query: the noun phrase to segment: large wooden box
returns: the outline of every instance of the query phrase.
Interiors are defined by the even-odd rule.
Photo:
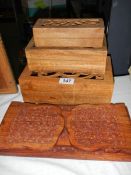
[[[90,75],[96,75],[101,77],[102,78],[104,77],[105,71],[107,54],[106,41],[104,41],[103,46],[102,48],[57,48],[51,47],[46,48],[40,47],[35,47],[33,38],[26,48],[26,55],[28,63],[29,70],[39,72],[60,72],[65,73],[63,72],[74,73],[84,73]]]
[[[37,74],[33,74],[32,75],[27,66],[21,75],[19,79],[19,81],[23,97],[25,102],[38,103],[62,104],[68,105],[67,104],[73,105],[78,104],[82,104],[86,103],[93,104],[110,103],[112,95],[113,87],[113,77],[112,72],[111,61],[108,57],[107,62],[105,76],[104,80],[94,79],[86,79],[81,76],[82,77],[74,77],[74,83],[70,84],[62,84],[61,85],[59,76],[53,77],[51,76],[53,75],[42,76],[38,76]]]
[[[35,44],[38,47],[45,47],[47,46],[56,47],[102,47],[103,43],[104,31],[104,24],[102,19],[38,19],[36,23],[33,28],[33,32]]]

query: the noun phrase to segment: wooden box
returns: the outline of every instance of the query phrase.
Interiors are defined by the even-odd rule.
[[[56,77],[51,75],[40,76],[36,74],[29,71],[28,67],[25,68],[19,79],[19,81],[23,97],[25,102],[38,103],[62,104],[72,104],[70,105],[79,104],[89,103],[91,104],[110,103],[112,95],[113,87],[113,79],[111,61],[108,57],[107,62],[106,71],[104,80],[100,80],[95,78],[97,77],[92,77],[91,79],[81,76],[77,77],[73,76],[74,83],[70,84],[62,84],[60,81],[60,77],[62,76],[56,75]]]
[[[82,140],[86,138],[86,143],[88,142],[86,149],[90,145],[90,150],[84,150],[78,147],[70,142],[71,138],[70,137],[71,131],[69,131],[69,118],[72,117],[72,111],[82,106],[63,106],[45,105],[46,104],[39,105],[17,102],[12,102],[0,126],[0,155],[27,156],[45,157],[52,158],[60,158],[83,159],[105,160],[126,161],[131,161],[131,123],[127,109],[124,104],[115,104],[93,105],[83,105],[87,112],[86,115],[84,112],[84,117],[79,118],[80,113],[76,113],[78,121],[80,120],[79,125],[77,134],[81,136],[79,140]],[[55,134],[56,130],[52,129],[51,123],[55,121],[55,117],[64,118],[61,126],[63,130],[57,136],[54,143],[51,147],[46,145],[48,140],[50,143],[50,137]],[[59,113],[53,110],[51,108],[58,108]],[[85,142],[79,142],[84,146]],[[93,138],[93,142],[89,141]],[[47,119],[48,116],[51,120]],[[87,123],[90,123],[88,127]],[[89,128],[90,124],[92,128]],[[92,137],[93,134],[96,137]],[[91,149],[95,147],[95,150]],[[44,110],[46,106],[46,111]],[[52,127],[57,127],[57,125],[55,126]],[[89,134],[92,133],[92,135]]]
[[[88,75],[96,75],[101,77],[102,79],[104,76],[105,72],[107,53],[106,42],[104,39],[103,47],[101,48],[57,48],[51,47],[46,48],[40,47],[35,47],[33,38],[26,48],[26,55],[28,63],[28,66],[30,71],[43,72],[60,72],[65,73],[63,72],[74,73],[84,73]]]
[[[2,40],[1,35],[0,38],[0,94],[16,93],[17,93],[17,88],[16,84],[12,71],[8,58],[8,56],[7,56],[3,41]]]
[[[104,31],[104,24],[102,19],[38,19],[36,23],[33,28],[33,31],[34,39],[36,47],[46,47],[48,46],[55,47],[102,47],[103,43]]]

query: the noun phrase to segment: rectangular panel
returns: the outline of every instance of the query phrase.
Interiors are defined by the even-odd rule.
[[[51,148],[46,148],[46,150],[42,148],[41,141],[39,139],[42,134],[42,119],[46,118],[45,114],[42,112],[42,108],[47,105],[41,104],[43,105],[38,105],[26,103],[18,102],[12,102],[6,113],[4,118],[0,126],[0,155],[26,156],[44,157],[53,158],[60,158],[83,159],[105,160],[126,161],[131,161],[131,123],[129,115],[127,109],[124,104],[114,104],[92,105],[86,105],[87,111],[91,109],[96,111],[97,118],[94,118],[94,122],[93,125],[97,126],[97,122],[101,117],[101,113],[97,112],[98,109],[105,109],[102,111],[108,115],[104,115],[104,117],[108,122],[110,124],[107,129],[101,132],[106,132],[110,135],[108,132],[110,132],[109,127],[116,125],[116,126],[113,132],[116,132],[116,136],[119,132],[119,139],[120,145],[115,144],[115,148],[111,149],[107,148],[102,149],[93,151],[88,151],[80,149],[75,146],[71,145],[70,140],[69,134],[67,131],[68,127],[66,124],[66,122],[72,111],[77,106],[54,106],[54,108],[58,108],[59,114],[63,116],[65,122],[65,127],[58,137],[56,144]],[[25,136],[25,130],[29,130],[31,132],[26,132]],[[40,135],[36,134],[41,130]],[[110,141],[113,143],[113,141],[116,143],[116,138],[115,140]],[[48,127],[53,126],[48,123]],[[24,144],[23,140],[27,140]],[[23,146],[26,144],[28,143],[28,146]],[[42,144],[45,144],[44,139]],[[112,135],[112,139],[115,137]],[[54,115],[54,110],[52,114]],[[49,113],[51,114],[51,110]],[[34,148],[33,144],[35,144]],[[82,123],[78,124],[81,125]],[[50,131],[54,132],[53,130]],[[41,126],[41,128],[38,127]],[[91,143],[94,144],[94,142]],[[37,142],[37,148],[36,146]]]

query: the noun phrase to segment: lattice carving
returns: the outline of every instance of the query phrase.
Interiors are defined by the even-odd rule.
[[[101,80],[105,78],[104,77],[103,75],[92,74],[80,73],[62,72],[64,73],[60,72],[45,72],[43,73],[33,72],[32,71],[31,76],[42,76],[46,77],[59,78],[74,78],[89,79],[97,79]]]
[[[95,25],[100,23],[100,20],[98,19],[72,19],[74,20],[65,19],[59,20],[61,19],[52,19],[54,20],[49,19],[48,21],[48,19],[44,21],[45,22],[41,24],[41,26],[50,27],[69,27],[74,26],[72,27],[79,26],[83,26],[81,27],[88,25]]]

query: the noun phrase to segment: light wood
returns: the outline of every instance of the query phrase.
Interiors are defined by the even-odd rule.
[[[35,47],[33,38],[29,43],[25,50],[28,63],[28,66],[30,71],[43,72],[62,72],[81,73],[85,73],[89,75],[95,75],[99,76],[104,77],[106,64],[107,50],[106,45],[106,41],[104,41],[103,46],[102,48],[59,48],[54,48],[50,47],[46,48],[40,47]]]
[[[103,149],[94,151],[90,151],[82,150],[71,145],[69,141],[69,136],[68,138],[69,133],[65,130],[67,126],[66,123],[66,119],[67,121],[69,116],[68,116],[75,107],[76,106],[57,106],[60,110],[63,115],[63,116],[65,123],[63,131],[59,136],[58,134],[58,140],[56,144],[51,149],[47,150],[42,149],[43,145],[39,144],[37,139],[32,143],[30,139],[33,139],[31,138],[30,137],[28,142],[27,140],[28,146],[24,146],[25,143],[18,142],[14,139],[13,145],[9,139],[11,134],[12,138],[15,135],[12,135],[11,130],[12,126],[16,128],[17,128],[17,123],[21,122],[21,125],[18,126],[21,127],[20,133],[23,128],[22,127],[22,121],[28,126],[28,119],[27,121],[20,117],[23,112],[27,110],[27,108],[30,108],[30,113],[28,113],[28,115],[29,119],[32,114],[31,115],[31,110],[33,111],[34,109],[39,111],[41,107],[42,106],[44,107],[45,105],[38,105],[19,102],[12,102],[12,103],[8,109],[2,122],[0,126],[0,155],[26,156],[44,157],[53,158],[59,158],[82,159],[104,160],[123,161],[131,161],[131,123],[127,109],[124,104],[103,104],[104,110],[109,112],[106,117],[108,121],[110,119],[109,123],[111,122],[114,116],[116,120],[112,122],[117,122],[116,123],[116,132],[120,131],[119,132],[120,136],[119,141],[122,143],[119,145],[115,145],[115,149],[118,151]],[[39,126],[39,118],[35,117],[34,121],[30,121],[31,125],[35,123]],[[87,108],[90,107],[95,109],[100,107],[101,109],[101,105],[87,105]],[[36,131],[36,127],[31,129],[32,134],[34,131],[34,136]],[[99,122],[99,116],[102,114],[97,113],[98,117],[94,119],[96,123],[97,118]],[[108,117],[110,112],[111,113],[111,115],[113,110],[113,113],[112,118]],[[38,146],[34,148],[32,144],[36,144],[37,142]],[[27,136],[28,138],[31,134],[27,132]],[[109,132],[108,128],[105,132]],[[41,112],[38,113],[42,116]],[[110,107],[112,110],[110,111],[109,111]],[[53,115],[55,111],[52,111]],[[45,117],[43,114],[43,118]],[[118,150],[116,149],[118,148],[120,149]],[[51,114],[51,110],[50,113]],[[28,131],[28,127],[27,128]]]
[[[102,19],[38,19],[36,23],[33,28],[33,31],[34,39],[36,47],[45,47],[47,46],[56,47],[102,47],[103,43],[104,33],[104,24]]]
[[[19,81],[23,97],[25,102],[40,103],[62,104],[81,104],[88,103],[93,104],[110,103],[112,95],[114,82],[113,81],[112,69],[110,57],[107,60],[107,65],[104,80],[88,79],[84,79],[80,77],[74,78],[74,84],[72,85],[59,84],[59,78],[57,77],[43,76],[31,76],[31,73],[27,66],[21,75],[19,79]]]
[[[6,53],[5,49],[1,36],[0,37],[0,94],[12,93],[16,93],[17,91],[17,89],[13,74],[11,69],[7,54]]]

